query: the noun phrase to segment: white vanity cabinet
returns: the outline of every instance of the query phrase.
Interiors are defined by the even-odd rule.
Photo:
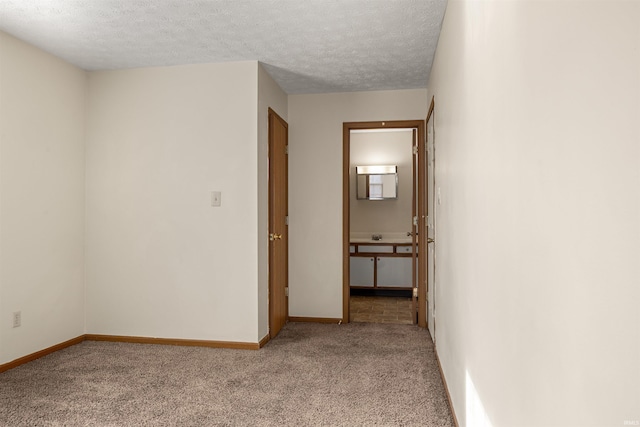
[[[351,256],[350,261],[350,285],[360,287],[374,287],[375,257],[365,257]]]
[[[411,288],[413,279],[412,274],[412,257],[377,257],[377,279],[376,283],[377,287],[386,288]]]
[[[392,243],[387,244],[381,243],[351,243],[350,248],[350,286],[356,288],[405,289],[412,289],[412,245]]]

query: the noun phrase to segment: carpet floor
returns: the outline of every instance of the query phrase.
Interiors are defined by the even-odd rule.
[[[357,323],[334,325],[306,323],[288,323],[278,336],[258,351],[86,341],[0,374],[0,426],[7,426],[401,426],[454,426],[428,332],[412,325]]]

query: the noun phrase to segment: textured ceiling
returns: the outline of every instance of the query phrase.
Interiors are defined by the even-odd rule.
[[[0,29],[87,70],[96,70],[251,60],[261,61],[272,76],[288,94],[419,88],[426,87],[447,0],[0,0]]]

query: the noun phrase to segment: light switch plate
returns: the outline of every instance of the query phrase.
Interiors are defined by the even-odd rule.
[[[221,205],[221,192],[219,191],[212,191],[211,194],[211,206],[216,207],[220,207]]]
[[[21,326],[21,311],[16,311],[18,312],[13,312],[13,328],[16,328]]]

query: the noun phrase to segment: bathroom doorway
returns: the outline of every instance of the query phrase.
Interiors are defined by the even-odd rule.
[[[419,155],[424,149],[424,122],[420,120],[409,121],[343,123],[344,160],[343,188],[343,321],[362,321],[417,324],[426,328],[426,274],[425,257],[420,256],[419,244],[420,228],[424,228],[424,217],[421,187],[423,182],[420,165],[424,160]]]

